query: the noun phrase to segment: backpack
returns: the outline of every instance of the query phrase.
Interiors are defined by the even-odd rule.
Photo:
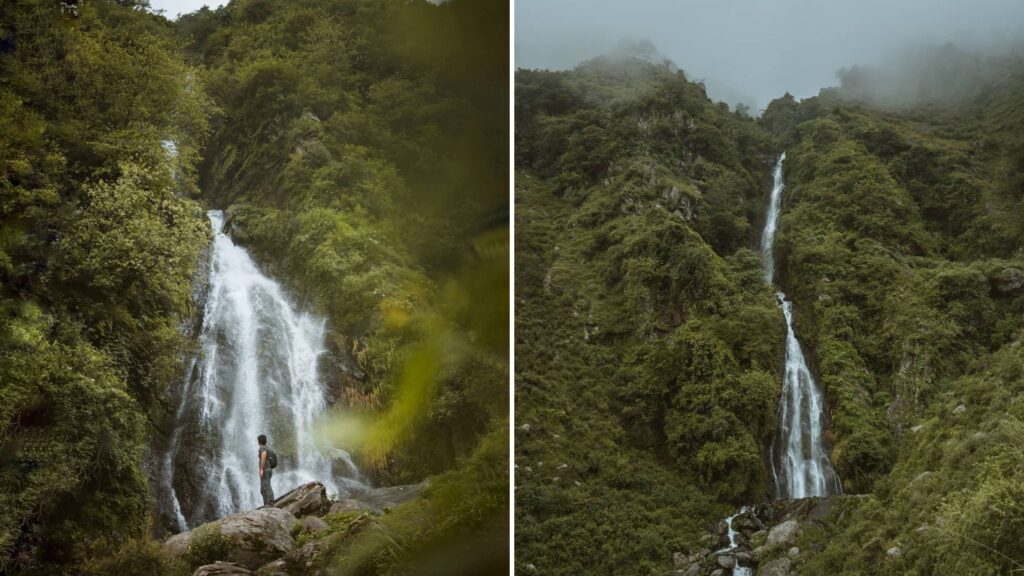
[[[278,464],[276,453],[267,447],[266,451],[267,455],[266,461],[266,465],[271,469],[275,469]]]

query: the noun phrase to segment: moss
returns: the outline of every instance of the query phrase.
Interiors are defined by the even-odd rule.
[[[228,555],[234,546],[234,541],[222,533],[216,524],[206,524],[194,530],[190,537],[187,550],[182,558],[193,568],[212,563],[219,560],[226,560]]]
[[[147,538],[128,540],[113,554],[92,559],[86,563],[84,567],[85,573],[91,576],[187,576],[192,573],[186,561],[171,556],[164,552],[159,543]]]

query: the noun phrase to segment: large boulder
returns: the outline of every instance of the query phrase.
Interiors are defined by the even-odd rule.
[[[223,560],[237,563],[248,569],[254,569],[287,553],[295,544],[290,532],[297,521],[295,516],[286,510],[275,508],[262,508],[228,516],[216,521],[201,526],[193,530],[172,536],[163,545],[164,550],[170,554],[180,557],[188,553],[189,546],[195,537],[203,538],[212,533],[218,532],[229,540]]]
[[[297,517],[308,515],[317,515],[327,510],[330,505],[325,486],[321,482],[314,481],[298,487],[276,499],[273,506],[287,511]]]
[[[790,574],[792,564],[790,559],[787,557],[783,557],[764,563],[758,571],[758,576],[789,576]]]
[[[797,536],[801,526],[797,520],[791,519],[772,527],[769,531],[766,544],[769,548],[778,547],[788,547],[793,545],[796,541]]]
[[[254,573],[250,570],[236,563],[219,561],[212,564],[202,566],[196,569],[192,576],[252,576]]]

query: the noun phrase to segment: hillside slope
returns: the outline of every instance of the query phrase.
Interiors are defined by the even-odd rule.
[[[761,280],[760,260],[752,250],[762,198],[774,158],[770,139],[750,121],[714,104],[680,72],[642,62],[599,59],[566,73],[519,71],[516,78],[517,136],[516,221],[516,495],[517,573],[527,573],[527,565],[551,574],[660,572],[673,551],[693,544],[705,523],[722,516],[734,504],[763,498],[768,486],[763,452],[774,426],[785,326],[769,287]]]
[[[783,262],[785,282],[799,309],[799,331],[815,353],[818,371],[832,403],[836,447],[833,456],[848,491],[871,494],[855,513],[817,535],[825,551],[796,564],[798,574],[927,573],[994,574],[1021,567],[1024,557],[1018,536],[1024,516],[1018,506],[1022,460],[1020,399],[1022,392],[1021,324],[1024,311],[1024,200],[1022,119],[1024,79],[1017,75],[973,101],[888,112],[833,98],[828,92],[798,104],[780,99],[765,113],[764,122],[791,126],[781,132],[790,143],[789,184],[777,255]]]
[[[1021,322],[1024,311],[1022,81],[1014,74],[966,100],[889,110],[870,107],[832,89],[802,102],[780,97],[755,122],[711,103],[679,73],[642,62],[598,59],[567,73],[519,71],[516,78],[517,134],[516,385],[517,570],[646,574],[667,572],[673,552],[692,553],[702,547],[701,534],[736,507],[768,499],[765,451],[775,430],[783,322],[753,253],[769,188],[768,168],[784,149],[786,185],[775,251],[778,282],[794,303],[795,329],[828,400],[830,453],[847,493],[867,495],[842,505],[843,513],[804,534],[792,568],[796,574],[1002,573],[1024,561],[1019,545],[1020,440]]]

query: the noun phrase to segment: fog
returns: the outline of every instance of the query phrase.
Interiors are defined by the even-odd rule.
[[[565,69],[610,50],[624,39],[649,39],[657,48],[655,59],[667,58],[686,71],[689,78],[704,81],[710,97],[735,104],[742,101],[756,111],[787,91],[798,98],[816,95],[821,88],[838,85],[837,71],[856,65],[879,66],[904,58],[898,55],[927,46],[941,46],[951,42],[964,51],[1001,55],[1024,44],[1024,0],[765,0],[516,0],[515,5],[515,66],[526,68]]]
[[[150,0],[150,8],[155,11],[162,10],[165,17],[172,19],[176,19],[179,15],[193,12],[205,6],[213,9],[227,3],[227,0]]]

